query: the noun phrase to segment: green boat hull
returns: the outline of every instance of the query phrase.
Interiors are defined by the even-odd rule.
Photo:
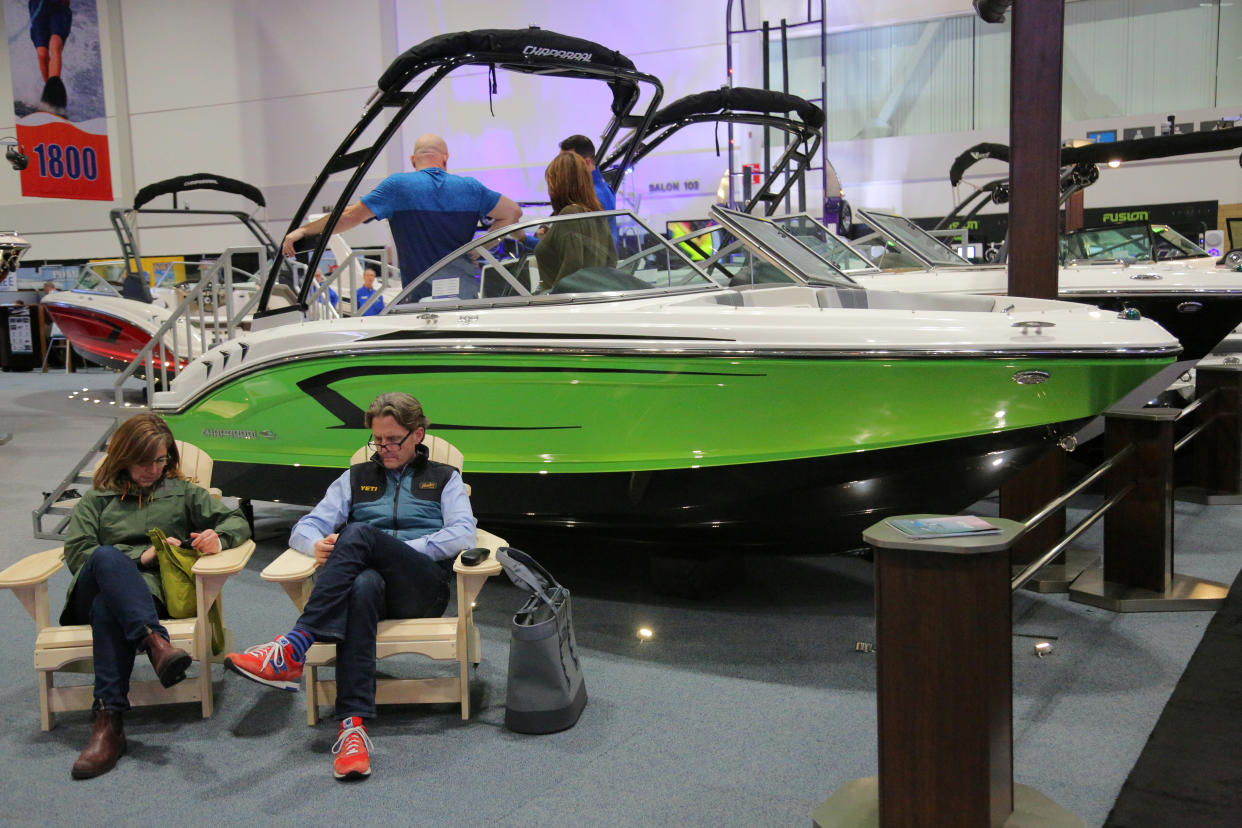
[[[303,359],[265,368],[223,383],[181,412],[164,412],[177,437],[198,443],[216,460],[216,475],[227,494],[312,504],[368,436],[361,414],[377,393],[405,390],[422,400],[435,433],[452,441],[465,453],[476,512],[492,526],[592,526],[620,532],[685,531],[763,521],[753,507],[778,490],[784,498],[806,495],[817,513],[840,507],[840,497],[822,497],[824,491],[875,479],[903,480],[885,496],[886,510],[927,508],[941,502],[954,482],[935,474],[965,474],[986,454],[998,457],[979,479],[994,487],[998,471],[1012,473],[1029,453],[1065,428],[1095,415],[1170,362],[1168,358],[800,358],[423,353],[406,351]],[[966,486],[954,502],[976,491]],[[857,501],[860,486],[844,495]]]

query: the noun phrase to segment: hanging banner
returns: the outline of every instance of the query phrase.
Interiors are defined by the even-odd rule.
[[[29,161],[21,174],[22,196],[112,201],[97,0],[3,0],[13,92],[18,149]]]

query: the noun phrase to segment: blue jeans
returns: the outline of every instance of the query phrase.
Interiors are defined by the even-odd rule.
[[[114,546],[99,546],[88,558],[78,576],[68,600],[68,614],[74,623],[89,623],[92,629],[95,680],[94,695],[102,707],[115,711],[129,710],[129,683],[138,646],[149,633],[156,632],[167,639],[169,632],[160,624],[158,615],[162,608],[149,590],[134,561]]]
[[[336,675],[337,693],[335,717],[375,718],[376,643],[378,622],[386,618],[439,617],[448,605],[450,568],[442,565],[390,535],[365,523],[350,523],[341,531],[327,563],[318,571],[312,593],[296,625],[310,632],[317,640],[337,643]]]

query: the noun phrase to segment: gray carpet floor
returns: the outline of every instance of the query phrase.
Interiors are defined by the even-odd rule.
[[[144,708],[125,719],[131,751],[113,772],[93,781],[71,782],[68,769],[88,735],[87,713],[62,714],[52,732],[41,733],[31,653],[34,625],[15,598],[0,595],[0,624],[7,633],[0,654],[0,756],[0,821],[11,823],[243,824],[578,825],[796,826],[809,824],[812,810],[843,783],[876,773],[875,657],[855,650],[856,641],[874,641],[871,566],[863,557],[776,554],[748,557],[737,583],[712,599],[693,601],[664,597],[649,586],[642,563],[623,550],[592,548],[569,551],[530,548],[571,590],[590,701],[577,727],[558,735],[522,736],[503,729],[508,618],[523,598],[510,584],[494,578],[479,597],[484,659],[472,683],[476,713],[467,723],[449,706],[385,707],[371,729],[377,748],[374,777],[360,784],[337,784],[329,773],[335,723],[306,726],[301,695],[270,691],[214,667],[217,713],[204,721],[194,705]],[[1206,626],[1211,612],[1116,614],[1070,602],[1066,596],[1021,592],[1014,602],[1014,764],[1016,781],[1036,788],[1092,825],[1101,825]],[[114,417],[110,372],[89,371],[76,374],[0,374],[0,430],[15,436],[0,452],[0,567],[53,544],[31,539],[30,511]],[[282,592],[259,578],[259,570],[279,553],[298,509],[257,503],[259,551],[225,590],[226,616],[239,644],[259,643],[288,628],[296,613]],[[1242,566],[1238,552],[1242,507],[1177,505],[1177,571],[1230,584]],[[433,668],[413,657],[382,665],[389,674],[421,675]],[[53,612],[58,612],[69,577],[62,571],[52,580]],[[1041,637],[1053,640],[1053,654],[1036,658],[1032,644]],[[1098,550],[1100,538],[1094,529],[1080,543]],[[640,642],[637,627],[652,627],[654,639]],[[97,404],[68,394],[86,387]]]

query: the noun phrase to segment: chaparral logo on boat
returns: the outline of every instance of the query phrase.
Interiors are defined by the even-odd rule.
[[[1012,378],[1015,383],[1022,385],[1030,385],[1041,384],[1047,381],[1050,377],[1050,373],[1042,370],[1024,370],[1014,374]]]
[[[577,52],[554,49],[546,47],[540,47],[532,45],[527,45],[523,50],[523,56],[546,57],[554,57],[567,60],[571,60],[583,62],[589,62],[593,59],[593,54],[588,52]]]
[[[243,439],[247,440],[256,439],[260,437],[267,439],[276,439],[276,434],[269,430],[264,430],[257,432],[252,430],[238,429],[215,429],[205,428],[201,430],[201,434],[205,437],[221,439]]]

